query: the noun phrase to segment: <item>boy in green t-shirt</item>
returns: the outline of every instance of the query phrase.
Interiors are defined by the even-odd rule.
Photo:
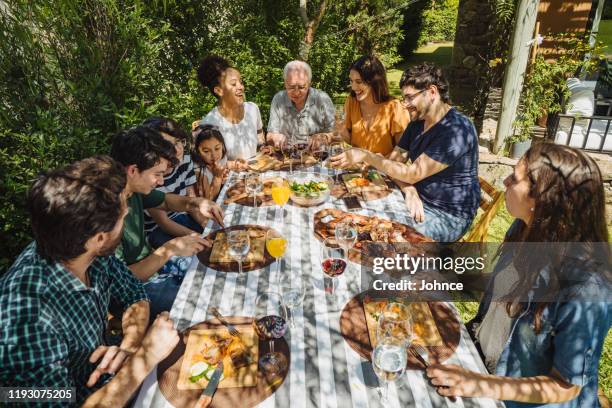
[[[129,213],[124,222],[124,228],[121,243],[116,253],[119,258],[124,260],[134,275],[142,281],[146,281],[145,288],[151,300],[151,317],[170,309],[178,291],[182,278],[168,275],[149,280],[174,257],[193,256],[210,244],[196,233],[172,239],[153,251],[145,238],[144,219],[144,209],[154,208],[170,211],[194,212],[207,219],[211,218],[223,226],[223,214],[221,208],[215,203],[203,198],[166,194],[154,189],[164,183],[164,175],[168,166],[176,163],[176,152],[174,146],[154,130],[143,126],[139,126],[121,132],[114,137],[111,152],[113,158],[124,165],[127,177],[126,189],[128,196]]]

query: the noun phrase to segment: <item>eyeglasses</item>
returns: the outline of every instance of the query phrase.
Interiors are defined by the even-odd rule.
[[[418,95],[426,91],[428,89],[424,89],[409,95],[404,95],[403,98],[403,103],[406,104],[411,104]]]
[[[297,92],[297,91],[301,92],[309,88],[308,87],[307,85],[296,85],[291,87],[287,86],[285,87],[288,92]]]

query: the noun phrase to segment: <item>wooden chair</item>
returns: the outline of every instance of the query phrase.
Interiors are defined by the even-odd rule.
[[[481,177],[479,177],[479,182],[481,190],[481,196],[480,207],[483,211],[482,215],[472,229],[461,238],[459,242],[479,242],[481,245],[481,251],[486,239],[488,230],[491,222],[497,213],[501,204],[504,200],[504,195],[502,191],[498,191],[491,184]]]

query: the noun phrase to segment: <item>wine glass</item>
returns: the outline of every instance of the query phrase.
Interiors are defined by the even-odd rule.
[[[329,153],[330,157],[336,156],[344,152],[345,150],[344,146],[342,142],[334,142],[336,143],[332,143],[329,147]]]
[[[317,160],[322,164],[328,158],[329,154],[329,146],[323,143],[322,143],[316,147],[313,151],[312,153],[313,157]]]
[[[256,209],[257,205],[256,197],[258,192],[262,190],[263,184],[261,174],[257,173],[251,173],[247,175],[245,182],[245,188],[248,194],[253,194],[254,206]]]
[[[384,337],[378,341],[377,345],[374,349],[372,355],[372,363],[374,371],[379,380],[382,385],[382,392],[381,399],[384,406],[389,405],[388,394],[389,383],[395,381],[401,377],[405,371],[407,362],[407,351],[404,342],[393,337]]]
[[[255,312],[255,319],[253,323],[254,329],[260,340],[269,342],[269,352],[259,358],[259,366],[263,372],[274,377],[281,375],[284,370],[286,370],[288,363],[286,358],[282,353],[274,352],[274,341],[283,337],[287,329],[286,315],[286,311],[283,305],[281,295],[276,292],[265,292],[256,297]]]
[[[341,248],[335,245],[335,238],[330,238],[325,239],[321,248],[321,263],[323,272],[331,279],[332,284],[330,293],[334,294],[335,279],[345,271],[347,264],[345,260],[345,251]]]
[[[305,294],[305,281],[303,277],[300,273],[287,273],[280,276],[280,285],[283,304],[289,311],[289,320],[291,327],[294,327],[294,322],[293,317],[295,308],[299,307],[303,302]]]
[[[341,247],[345,250],[348,262],[349,251],[354,245],[357,241],[358,233],[356,228],[354,224],[350,221],[342,221],[336,225],[335,232],[335,236],[336,240]]]
[[[269,254],[275,258],[277,265],[277,270],[280,274],[280,260],[286,251],[287,241],[278,231],[271,229],[266,232],[266,248]]]
[[[242,273],[242,262],[249,252],[250,248],[250,242],[249,235],[248,231],[244,230],[232,230],[227,233],[228,249],[229,254],[232,258],[236,259],[239,265],[239,272]]]
[[[289,153],[290,173],[294,172],[293,171],[293,164],[296,160],[300,164],[304,164],[304,154],[307,144],[301,142],[294,137],[289,143]]]
[[[412,321],[409,308],[405,303],[389,302],[381,313],[378,320],[376,335],[378,341],[387,337],[392,337],[403,342],[405,346],[408,346],[413,338],[412,333]]]
[[[345,150],[344,146],[342,142],[335,142],[337,143],[332,143],[329,148],[329,158],[336,156],[343,153]],[[338,171],[341,169],[334,169],[337,170],[334,177],[336,182],[338,181]]]

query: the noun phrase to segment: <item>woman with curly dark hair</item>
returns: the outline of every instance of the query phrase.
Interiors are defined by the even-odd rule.
[[[428,368],[427,373],[440,394],[445,396],[486,397],[505,401],[506,407],[548,406],[571,408],[598,407],[598,367],[605,337],[612,323],[610,258],[601,172],[593,160],[582,152],[565,146],[545,143],[533,146],[519,162],[510,176],[505,180],[507,209],[517,219],[508,232],[498,261],[476,318],[469,325],[491,374],[485,376],[454,365],[438,365]]]
[[[400,101],[390,96],[385,68],[378,58],[368,55],[360,58],[351,64],[349,69],[350,93],[345,102],[345,119],[340,132],[344,140],[356,147],[387,156],[392,152],[408,123],[409,119],[407,112],[402,107]]]
[[[200,124],[216,126],[222,133],[227,148],[228,168],[242,170],[247,168],[245,160],[255,156],[258,146],[263,145],[265,141],[262,121],[259,109],[254,102],[245,102],[244,87],[239,70],[233,67],[223,57],[211,55],[204,58],[201,62],[197,72],[200,83],[212,93],[218,100],[218,104],[201,120]]]

